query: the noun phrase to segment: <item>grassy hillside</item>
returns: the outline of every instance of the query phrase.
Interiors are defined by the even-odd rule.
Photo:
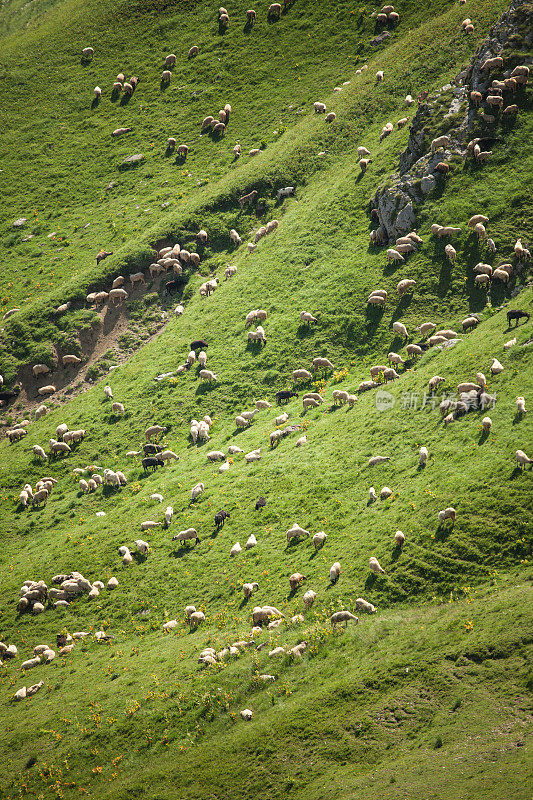
[[[215,8],[193,2],[5,3],[0,12],[1,71],[2,161],[2,308],[23,308],[5,323],[0,365],[8,386],[22,376],[30,402],[37,397],[28,366],[38,360],[53,365],[53,349],[80,353],[81,329],[96,318],[82,298],[92,289],[109,287],[112,277],[149,267],[153,246],[177,242],[192,249],[200,227],[209,232],[199,271],[190,273],[182,297],[186,312],[95,386],[59,406],[57,394],[47,404],[51,411],[18,443],[1,442],[0,641],[17,644],[18,657],[1,665],[0,798],[52,797],[263,798],[527,798],[530,753],[532,470],[515,468],[517,448],[532,456],[532,414],[516,414],[516,396],[532,399],[531,321],[508,328],[508,308],[533,309],[529,265],[486,294],[474,285],[474,264],[511,262],[517,237],[527,244],[533,216],[529,191],[531,156],[524,146],[532,132],[529,87],[517,98],[521,108],[514,125],[498,125],[493,157],[481,168],[452,158],[451,175],[415,209],[422,246],[399,267],[388,266],[384,249],[369,245],[369,202],[378,187],[389,183],[410,135],[407,127],[378,142],[382,125],[408,115],[403,97],[427,89],[444,114],[454,96],[447,84],[467,63],[506,4],[402,3],[400,23],[383,47],[373,48],[375,6],[295,2],[277,23],[267,23],[264,6],[253,29],[244,31],[246,4],[235,3],[228,32],[219,34]],[[16,612],[21,584],[77,569],[92,582],[117,576],[119,588],[35,616]],[[291,372],[320,355],[332,359],[334,373],[302,385],[285,409],[299,430],[269,447],[276,416],[275,391],[292,386]],[[177,303],[163,294],[164,278],[126,302],[127,348],[141,344],[142,328]],[[438,403],[482,371],[496,403],[444,426]],[[254,605],[275,605],[286,617],[281,626],[255,634],[255,645],[205,668],[197,663],[200,651],[250,639]],[[355,390],[392,349],[408,362],[384,391],[361,393],[352,409],[332,404],[333,389]],[[460,332],[455,347],[430,349],[413,361],[391,329],[397,319],[407,325],[410,343],[420,340],[416,327],[426,320]],[[169,428],[160,441],[180,458],[151,474],[127,451],[141,449],[148,424]],[[88,432],[70,455],[40,464],[32,455],[32,445],[46,445],[61,422]],[[67,655],[25,673],[19,666],[41,642],[55,647],[57,633],[91,632]],[[72,469],[95,464],[125,472],[127,486],[82,494]],[[154,377],[177,369],[198,337],[208,339],[208,365],[219,377],[212,385],[199,380],[199,365],[159,382]],[[17,502],[20,490],[46,474],[59,480],[44,508],[26,510]],[[233,109],[226,137],[217,142],[200,134],[201,119],[228,103]],[[262,460],[249,464],[237,453],[225,475],[205,455],[233,444],[247,452],[262,447]],[[119,69],[142,77],[130,103],[111,102],[108,91]],[[265,347],[248,344],[244,316],[254,307],[268,310]],[[334,610],[355,610],[359,596],[376,605],[376,615],[357,612],[359,623],[334,629],[329,621]],[[434,222],[460,227],[453,266],[430,229]],[[329,537],[317,552],[310,538],[287,544],[286,531],[294,523]],[[212,416],[210,442],[195,446],[189,437],[190,419]],[[263,215],[239,211],[237,198],[256,187],[267,204]],[[473,213],[485,213],[495,255],[466,226]],[[271,402],[244,431],[235,427],[234,416],[261,398]],[[151,552],[125,567],[117,548],[146,538]],[[280,225],[248,255],[249,233],[274,217]],[[184,164],[164,153],[169,134],[191,147]],[[169,88],[158,85],[165,54],[179,55]],[[140,532],[143,520],[162,521],[167,504],[175,509],[171,526]],[[321,407],[303,413],[301,395],[312,388],[325,398]],[[377,286],[390,294],[383,314],[365,304]],[[213,296],[201,298],[197,290],[210,273],[222,279]],[[267,655],[277,645],[288,649],[306,640],[304,657]],[[186,527],[196,527],[200,543],[175,543],[171,537]],[[184,607],[192,602],[207,618],[190,631]],[[363,176],[356,162],[358,145],[370,148],[373,162]],[[414,295],[399,298],[395,285],[405,276],[417,280]],[[127,412],[117,418],[102,391],[106,382]],[[36,696],[13,703],[14,691],[44,680]],[[6,426],[29,413],[16,401],[2,415]],[[478,329],[462,335],[461,320],[474,310],[481,315]],[[147,157],[135,170],[119,170],[123,158],[138,151]],[[311,107],[319,99],[338,115],[330,126]],[[439,525],[438,511],[450,505],[457,509],[456,525]],[[369,487],[393,489],[390,498],[369,503]],[[429,397],[428,380],[436,374],[446,378],[435,397]],[[290,591],[288,577],[297,570],[307,576],[300,589]],[[69,298],[73,307],[59,321],[50,310]],[[277,188],[295,184],[296,196],[276,202]],[[96,268],[93,257],[101,246],[116,252]],[[476,34],[462,36],[459,23],[470,13]],[[300,325],[301,309],[319,315],[316,326]],[[223,507],[231,517],[217,532],[213,515]],[[303,593],[312,588],[318,595],[312,608],[304,612]],[[260,589],[246,602],[241,584],[254,581]],[[80,50],[94,45],[95,59],[82,66]],[[341,579],[331,586],[328,569],[339,560]],[[238,229],[244,245],[230,248],[228,231]],[[134,127],[126,137],[113,139],[110,132],[121,125]],[[191,504],[191,487],[201,480],[206,491]],[[369,556],[377,557],[386,574],[369,571]],[[222,280],[228,262],[239,267],[235,278]],[[373,455],[390,456],[389,463],[368,467]],[[96,83],[104,90],[101,102],[90,107]],[[417,466],[422,444],[430,453],[426,467]],[[505,367],[496,377],[489,372],[493,357]],[[399,528],[407,538],[402,550],[393,541]],[[197,59],[186,60],[191,44],[201,47]],[[249,724],[238,715],[245,707],[255,712]],[[493,423],[487,436],[480,422],[488,413]],[[100,644],[92,634],[103,629],[111,638]],[[385,83],[375,87],[376,70],[385,69]],[[513,43],[526,61],[527,40]],[[238,540],[244,550],[232,559],[229,550]],[[242,159],[232,159],[236,140],[242,144]],[[11,223],[22,215],[29,221],[17,231]],[[161,626],[174,618],[179,624],[167,634]],[[254,146],[264,148],[254,160],[245,155]],[[259,544],[245,551],[251,533]]]

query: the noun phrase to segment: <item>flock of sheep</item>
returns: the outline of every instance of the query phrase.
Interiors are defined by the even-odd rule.
[[[418,327],[419,342],[406,344],[406,360],[400,353],[388,352],[387,363],[370,366],[370,379],[360,383],[356,391],[333,389],[332,404],[354,407],[359,393],[378,388],[384,382],[402,378],[396,370],[421,356],[430,347],[445,348],[459,341],[459,333],[451,329],[437,330],[437,325],[429,320]],[[26,580],[21,588],[18,612],[43,613],[46,601],[58,609],[67,607],[82,594],[93,600],[105,587],[102,581],[90,581],[78,572],[53,576],[50,589],[44,581]],[[282,623],[298,624],[304,621],[303,613],[289,618],[273,605],[254,606],[251,614],[252,628],[247,640],[235,642],[219,651],[207,646],[200,652],[198,662],[207,667],[252,647],[258,650],[270,647],[268,642],[256,644],[265,624],[267,631],[279,628]],[[444,400],[439,406],[446,426],[473,409],[493,407],[496,398],[488,394],[486,377],[480,370],[472,381],[466,380],[457,385],[458,401]],[[165,285],[171,293],[185,266],[199,267],[200,255],[175,245],[160,249],[149,269],[151,279],[172,270],[175,279]],[[127,450],[126,457],[141,456],[144,473],[178,460],[177,454],[150,440],[167,433],[165,426],[151,425],[145,432],[146,442],[141,451]],[[81,492],[89,494],[105,484],[119,491],[128,481],[123,471],[93,466],[74,469]],[[70,431],[65,423],[56,428],[56,438],[49,438],[49,455],[39,444],[32,447],[33,458],[44,461],[73,454],[73,447],[91,433],[83,429]],[[228,472],[240,454],[246,464],[262,460],[261,446],[247,453],[236,445],[229,445],[227,455],[221,449],[206,452],[207,464],[219,463],[218,473]],[[176,375],[191,369],[198,361],[200,381],[218,382],[218,374],[207,368],[207,341],[193,340],[184,364],[177,368]],[[34,487],[26,483],[17,498],[21,507],[45,505],[58,480],[44,476]],[[502,109],[504,94],[527,82],[528,67],[517,67],[501,87],[494,80],[485,102]],[[308,384],[319,375],[326,377],[335,369],[332,361],[322,356],[314,358],[310,365],[292,371],[293,386]],[[387,261],[401,264],[424,243],[414,230],[386,250]],[[266,309],[254,309],[245,316],[245,330],[256,324],[256,330],[247,330],[247,342],[267,346],[266,323],[269,315]],[[476,286],[485,287],[493,280],[508,281],[514,267],[503,263],[496,268],[480,262],[474,269]],[[291,415],[286,411],[273,417],[273,429],[268,438],[272,458],[281,439],[301,431],[301,424],[286,425]],[[107,300],[119,306],[128,296],[123,275],[116,277],[109,292],[100,291],[87,296],[87,301],[99,307]],[[315,550],[323,547],[328,537],[325,531],[309,532],[296,522],[284,533],[287,546],[311,537]],[[271,403],[264,398],[235,417],[236,430],[252,427],[256,414],[271,411]],[[189,435],[194,445],[209,441],[213,422],[207,414],[201,420],[191,419]],[[33,657],[20,664],[23,671],[55,659],[55,650],[45,644],[34,647]],[[201,128],[223,133],[230,119],[231,107],[228,103],[218,116],[205,118]],[[474,234],[494,252],[494,241],[487,239],[485,215],[475,214],[468,223]],[[175,509],[168,504],[161,520],[146,520],[140,524],[141,531],[171,527]],[[269,657],[289,656],[300,659],[309,644],[304,640],[292,648],[276,647],[268,651]],[[323,405],[325,392],[306,391],[302,398],[303,412]],[[189,604],[185,609],[186,622],[193,630],[207,619],[204,612]],[[78,631],[60,641],[59,655],[70,654],[77,639],[83,640],[90,634]],[[112,90],[132,95],[139,80],[134,76],[127,82],[120,73]],[[172,535],[171,541],[201,543],[197,530],[191,527]],[[277,219],[258,229],[248,248],[252,253],[259,241],[278,227]],[[112,388],[106,385],[104,393],[116,418],[126,414],[125,404],[114,400]],[[376,17],[379,24],[397,23],[399,18],[393,6],[384,6]],[[359,621],[351,611],[343,610],[331,614],[331,626]],[[437,238],[457,236],[461,228],[436,224],[430,229]],[[378,288],[369,295],[368,304],[380,307],[387,306],[388,292]],[[457,512],[452,506],[438,512],[439,524],[455,524]],[[288,578],[290,592],[295,594],[308,577],[296,571]],[[6,433],[12,444],[27,436],[26,425],[20,424]],[[519,239],[513,249],[518,264],[527,261],[531,256]],[[123,544],[117,549],[125,567],[135,562],[129,545]],[[168,55],[161,81],[170,82],[177,56]],[[399,296],[412,292],[417,282],[404,278],[396,285]],[[39,691],[42,682],[16,691],[14,699],[18,701]],[[310,588],[302,596],[303,609],[306,613],[317,599],[317,592]],[[258,581],[248,580],[241,587],[246,601],[260,588]],[[134,539],[134,547],[143,558],[149,555],[153,547],[142,539]],[[202,480],[190,489],[190,504],[197,502],[206,489]],[[355,610],[373,614],[377,609],[364,598],[356,598]],[[371,162],[369,150],[358,148],[359,166],[364,173]],[[404,323],[394,322],[392,328],[397,337],[407,342],[410,335]],[[342,574],[341,563],[336,560],[329,569],[329,581],[334,585]],[[200,296],[207,297],[218,288],[216,277],[201,285]],[[376,575],[386,574],[376,557],[370,554],[367,568]],[[17,647],[0,643],[0,656],[7,660],[17,655]],[[300,323],[319,325],[319,315],[301,310]],[[299,396],[296,391],[283,389],[276,393],[277,404]],[[463,333],[478,326],[480,318],[472,314],[462,321]],[[428,383],[433,397],[446,380],[437,374]],[[255,202],[259,193],[255,190],[239,198],[241,208]],[[516,451],[517,465],[522,468],[533,462],[522,449]],[[390,456],[373,455],[367,463],[370,468],[390,461]],[[215,514],[215,526],[218,530],[230,516],[224,508]],[[381,226],[371,234],[373,243],[386,244],[386,236]],[[489,368],[492,379],[503,371],[504,366],[494,357]],[[430,454],[424,445],[418,451],[418,465],[425,468]],[[283,7],[276,2],[268,8],[269,19],[280,18]],[[226,9],[219,8],[218,23],[224,29],[231,23]],[[431,152],[447,147],[447,136],[432,140]],[[144,271],[129,275],[130,286],[145,283]],[[474,139],[470,150],[479,161],[487,157]],[[402,531],[395,531],[394,547],[401,549],[407,540]],[[508,311],[508,321],[529,318],[528,312]],[[37,364],[32,368],[35,377],[51,372],[47,365]],[[525,397],[517,397],[516,408],[520,417],[526,413]],[[238,540],[229,550],[229,557],[237,557],[244,550]],[[63,356],[63,366],[76,365],[81,361],[76,355]],[[504,60],[495,58],[483,66],[488,70],[501,68]],[[278,190],[278,201],[295,193],[294,186]],[[455,261],[458,252],[448,243],[445,252],[450,261]],[[233,228],[229,235],[231,243],[241,245],[241,237]],[[180,624],[173,618],[162,625],[167,633]],[[204,246],[208,240],[208,232],[201,229],[196,240]],[[253,533],[245,543],[245,551],[258,546]],[[38,390],[44,397],[56,391],[51,384]],[[382,500],[392,495],[392,490],[385,485],[379,493]],[[160,504],[165,500],[161,493],[152,493],[149,499]],[[390,123],[382,129],[381,139],[391,134],[394,127]],[[238,269],[228,265],[224,278],[232,278]],[[255,24],[256,11],[248,10],[247,24]],[[305,435],[296,440],[294,447],[303,447],[308,443]],[[254,712],[244,708],[240,717],[250,721]],[[482,424],[485,431],[492,429],[492,419],[485,417]],[[119,586],[114,576],[106,583],[109,591]],[[314,103],[315,113],[326,113],[326,105]],[[369,488],[370,503],[378,498],[374,487]],[[93,58],[93,48],[84,48],[83,57]],[[43,405],[35,413],[36,420],[47,413]],[[187,156],[187,145],[179,145],[178,153]],[[100,642],[108,638],[103,631],[94,635]],[[258,676],[265,683],[275,678],[267,674]],[[199,53],[197,46],[189,50],[190,59]],[[384,80],[383,70],[375,75],[378,83]],[[177,140],[170,138],[167,145],[174,149]],[[256,510],[265,504],[264,498],[258,499]],[[332,122],[336,115],[330,112],[325,119]],[[396,124],[400,128],[408,122],[407,117]],[[175,314],[182,315],[183,307],[179,304]],[[481,102],[481,98],[470,96],[473,103]],[[509,341],[503,348],[512,347],[516,340]],[[96,86],[95,94],[98,99],[102,91]],[[234,156],[241,155],[238,144]]]

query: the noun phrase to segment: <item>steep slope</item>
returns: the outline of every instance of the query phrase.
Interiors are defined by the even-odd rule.
[[[48,412],[19,443],[1,442],[0,641],[17,644],[19,656],[0,667],[0,702],[5,720],[1,748],[0,797],[179,797],[352,798],[526,798],[530,723],[531,616],[529,612],[532,470],[516,468],[516,449],[532,454],[531,416],[516,413],[517,395],[531,405],[531,324],[507,325],[506,311],[533,307],[528,267],[513,256],[513,243],[531,230],[530,159],[523,145],[531,131],[528,86],[518,98],[520,111],[513,126],[498,125],[493,157],[481,167],[453,159],[450,177],[415,203],[416,225],[423,244],[399,267],[388,265],[384,248],[369,244],[371,202],[380,187],[389,187],[418,125],[378,141],[384,122],[404,117],[406,92],[430,91],[423,149],[465,114],[446,120],[454,89],[448,88],[504,6],[478,3],[473,40],[457,32],[470,9],[442,4],[400,7],[401,22],[383,51],[369,57],[375,20],[345,5],[293,4],[277,23],[242,33],[245,6],[230,9],[231,29],[220,37],[211,9],[196,3],[135,4],[108,10],[65,2],[22,10],[3,26],[8,80],[16,85],[15,58],[26,82],[33,45],[49,67],[45,90],[47,136],[54,127],[47,115],[55,96],[65,131],[53,169],[76,167],[76,175],[49,200],[51,214],[64,207],[104,232],[111,203],[154,208],[135,240],[135,214],[125,213],[125,247],[92,269],[96,239],[75,239],[80,271],[73,277],[65,260],[55,286],[6,323],[2,367],[12,384],[21,365],[51,358],[51,346],[75,347],[79,327],[94,317],[81,300],[89,289],[109,286],[111,276],[147,268],[155,245],[192,245],[201,226],[209,233],[199,272],[190,271],[183,292],[184,313],[98,385]],[[85,105],[72,106],[73,59],[99,29],[108,82],[117,74],[116,50],[133,53],[145,72],[125,115],[148,103],[149,115],[134,121],[134,145],[99,140],[118,120],[102,100],[92,134]],[[172,176],[182,205],[155,214],[155,181],[168,180],[168,162],[154,150],[134,173],[120,173],[120,195],[101,201],[103,184],[116,176],[117,158],[145,148],[148,134],[158,132],[161,149],[173,100],[179,100],[180,129],[193,144],[185,168],[212,181],[188,192],[188,175]],[[117,576],[118,588],[36,615],[16,612],[21,584],[77,569],[92,582]],[[200,118],[231,100],[236,134],[247,150],[269,129],[277,130],[260,156],[231,164],[233,137],[216,144],[197,135]],[[318,356],[330,358],[335,370],[298,387],[301,396],[283,407],[298,430],[269,447],[276,416],[275,391],[292,386],[291,373]],[[438,403],[483,371],[493,400],[444,426]],[[359,396],[353,408],[333,404],[333,389],[353,391],[392,350],[407,360],[398,380]],[[152,52],[164,57],[179,29],[183,53],[194,40],[203,46],[198,61],[179,64],[168,90],[160,94]],[[160,441],[179,457],[151,474],[127,451],[143,449],[146,427],[156,423],[168,427]],[[32,445],[46,445],[60,423],[88,432],[71,454],[41,464],[32,457]],[[19,666],[41,642],[55,646],[57,633],[91,632],[69,654],[25,672]],[[92,464],[125,471],[127,485],[83,494],[72,469]],[[406,344],[421,339],[416,327],[427,320],[459,332],[454,346],[428,348],[419,359],[407,359]],[[135,295],[126,308],[133,338],[140,318],[175,305],[155,282],[142,302]],[[509,284],[492,283],[489,297],[473,284],[473,266],[479,262],[514,263]],[[34,510],[17,504],[20,490],[47,474],[59,480],[45,506]],[[273,217],[280,225],[248,256],[245,244],[233,251],[227,243],[230,227],[245,235]],[[193,339],[207,338],[208,368],[218,374],[214,383],[200,381],[198,364],[178,375]],[[248,344],[244,316],[254,307],[268,310],[265,347]],[[282,625],[251,634],[253,606],[272,604],[286,615]],[[433,222],[461,227],[453,265],[430,228]],[[206,452],[262,449],[262,460],[248,464],[238,452],[223,475]],[[221,648],[254,638],[256,647],[244,646],[207,668],[197,662],[203,647]],[[230,259],[239,269],[208,298],[197,293],[208,273],[221,273]],[[256,186],[266,203],[265,214],[240,213],[237,198]],[[211,415],[210,442],[195,446],[189,437],[190,419]],[[287,544],[286,531],[294,523],[328,536],[317,551],[310,538]],[[262,397],[271,401],[246,430],[235,428],[235,416]],[[496,254],[467,227],[473,213],[485,213]],[[117,548],[146,538],[151,552],[124,566]],[[209,102],[200,111],[186,82],[192,69],[205,70],[199,83]],[[12,153],[24,192],[31,191],[31,169],[19,150]],[[340,608],[358,613],[359,624],[334,629],[329,617]],[[378,286],[389,291],[385,310],[367,307],[368,294]],[[319,97],[338,115],[330,126],[310,108]],[[357,166],[356,147],[368,146],[374,161],[363,176]],[[162,522],[167,504],[175,510],[171,525],[141,532],[142,521]],[[275,111],[294,102],[297,77],[299,120],[286,108],[282,136]],[[102,390],[108,382],[127,413],[116,417]],[[304,390],[320,391],[325,403],[303,413]],[[192,602],[207,618],[191,630],[183,609]],[[49,309],[71,297],[74,305],[59,326]],[[197,529],[200,542],[179,544],[171,537],[189,526]],[[13,703],[14,691],[43,680],[36,696]],[[398,298],[396,284],[405,277],[417,280],[414,294]],[[463,335],[461,321],[470,312],[479,311],[480,326]],[[369,487],[391,487],[390,498],[369,502]],[[9,245],[17,273],[25,257],[21,242]],[[454,505],[458,519],[440,525],[437,513]],[[359,596],[376,605],[375,616],[355,610]],[[307,576],[301,587],[291,592],[288,577],[297,570]],[[296,196],[277,202],[278,187],[295,184]],[[29,108],[29,84],[10,102]],[[213,514],[224,507],[231,517],[216,531]],[[311,610],[304,610],[303,593],[312,588],[318,595]],[[317,325],[301,325],[299,311],[317,313]],[[408,327],[407,343],[391,330],[397,319]],[[433,397],[427,383],[435,374],[446,378]],[[207,91],[215,68],[227,85]],[[241,585],[258,582],[258,591],[246,602]],[[201,480],[206,491],[191,504],[191,487]],[[341,577],[331,585],[328,569],[339,560]],[[10,423],[23,412],[14,402],[4,416]],[[377,557],[385,574],[369,571],[369,556]],[[418,466],[420,446],[430,450],[425,469]],[[390,456],[390,462],[369,467],[373,455]],[[509,59],[528,55],[526,38]],[[96,53],[90,82],[101,81]],[[385,85],[374,86],[378,68],[385,68]],[[101,27],[113,12],[124,24]],[[394,546],[398,528],[406,535],[404,548]],[[504,366],[500,375],[489,371],[493,357]],[[493,429],[485,434],[480,421],[489,413]],[[255,712],[249,724],[238,715],[245,707]],[[19,133],[32,139],[37,119]],[[307,641],[302,659],[289,649]],[[232,559],[230,549],[238,540],[244,551]],[[276,659],[267,654],[278,645],[287,651]],[[41,187],[34,197],[44,206],[47,194]],[[257,547],[243,547],[253,533]]]

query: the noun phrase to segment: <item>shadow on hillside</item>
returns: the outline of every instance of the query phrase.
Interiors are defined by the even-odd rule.
[[[120,100],[120,105],[123,106],[127,106],[129,103],[131,99],[131,95],[129,94],[122,94]]]
[[[396,545],[393,551],[391,556],[391,560],[393,563],[397,562],[402,552],[402,548],[398,545]]]
[[[365,313],[365,325],[367,336],[368,338],[372,338],[375,334],[380,324],[386,309],[381,306],[374,306],[369,304],[366,308]]]
[[[440,524],[435,533],[435,541],[442,542],[446,541],[451,533],[454,529],[454,525],[446,525]]]
[[[310,325],[303,323],[297,328],[296,335],[299,339],[306,339],[315,334],[315,329]]]
[[[523,469],[519,466],[517,465],[513,470],[510,476],[509,475],[510,479],[515,479],[519,476],[524,472],[525,472],[525,469]],[[530,471],[531,469],[531,464],[530,466]]]
[[[133,558],[138,565],[144,564],[147,560],[147,555],[139,552],[136,552],[132,553]]]
[[[373,573],[367,577],[367,578],[365,582],[365,590],[368,591],[372,590],[377,580],[377,575]]]
[[[91,104],[91,109],[93,110],[99,106],[101,97],[97,96],[93,99],[93,100]]]
[[[251,340],[247,342],[246,351],[256,355],[263,351],[263,345],[266,345],[266,342],[260,341],[253,341]]]
[[[387,262],[383,269],[383,274],[385,277],[389,277],[393,275],[405,265],[404,263],[396,262]]]
[[[487,440],[490,434],[490,431],[482,430],[482,431],[478,440],[478,446],[480,446],[484,444]]]
[[[182,558],[189,553],[191,549],[190,547],[182,546],[180,549],[172,550],[169,554],[170,557],[177,559]]]
[[[195,392],[195,394],[200,396],[208,394],[215,389],[216,389],[218,384],[206,381],[199,384]]]

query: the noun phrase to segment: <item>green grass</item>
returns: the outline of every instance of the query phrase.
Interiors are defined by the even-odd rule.
[[[404,95],[445,85],[465,64],[505,4],[478,3],[474,38],[458,34],[465,8],[441,2],[401,5],[401,24],[382,52],[370,51],[372,5],[361,16],[354,5],[296,2],[277,25],[260,18],[253,32],[243,33],[245,4],[230,9],[233,24],[219,37],[211,7],[190,3],[79,4],[42,2],[36,5],[8,4],[0,11],[2,114],[15,120],[0,138],[2,161],[2,307],[24,306],[5,326],[0,369],[10,384],[21,365],[51,359],[51,343],[76,345],[76,332],[93,318],[79,300],[90,290],[150,262],[150,245],[170,240],[191,245],[200,226],[210,234],[199,273],[191,274],[184,296],[185,313],[101,382],[32,425],[21,443],[1,442],[0,639],[18,646],[20,658],[1,667],[0,798],[39,797],[154,798],[404,798],[426,800],[526,798],[531,710],[531,470],[515,470],[515,450],[532,451],[532,414],[517,418],[515,399],[522,394],[531,407],[531,326],[520,324],[515,348],[501,348],[515,333],[507,328],[504,305],[518,286],[511,308],[533,307],[527,271],[505,289],[493,289],[491,303],[473,286],[472,268],[478,261],[509,262],[516,237],[527,243],[533,217],[527,188],[532,162],[524,147],[533,130],[526,94],[517,119],[482,170],[457,165],[447,183],[415,210],[423,246],[398,269],[388,267],[384,250],[369,246],[368,200],[395,170],[408,138],[407,128],[378,143],[382,124],[405,115]],[[400,318],[417,341],[416,326],[427,320],[458,330],[467,311],[482,311],[482,324],[450,350],[430,350],[387,388],[395,405],[379,412],[375,392],[360,395],[353,409],[332,407],[332,388],[353,390],[390,351],[406,352],[390,328]],[[21,582],[75,569],[94,580],[118,576],[118,590],[34,617],[16,614]],[[291,420],[307,432],[307,445],[295,449],[296,433],[271,450],[268,439],[278,412],[272,396],[318,354],[332,359],[337,374],[317,383],[326,402],[304,415],[300,399],[286,405]],[[220,647],[249,636],[253,605],[272,603],[289,616],[303,612],[302,594],[311,587],[319,596],[303,621],[258,636],[271,644],[205,670],[196,663],[203,646]],[[482,435],[483,412],[471,413],[444,429],[438,407],[441,397],[482,370],[496,399],[490,436]],[[249,211],[239,215],[237,197],[256,185],[267,202],[266,218],[281,222],[252,255],[228,249],[228,230],[235,226],[244,238],[259,222]],[[71,655],[23,675],[19,663],[62,630],[109,630],[110,644],[78,643]],[[141,447],[148,424],[168,425],[165,442],[180,458],[152,475],[124,453]],[[31,446],[45,445],[61,421],[88,434],[71,455],[43,466],[32,460]],[[128,486],[82,496],[71,469],[93,463],[126,471]],[[169,382],[153,378],[184,363],[192,338],[208,339],[208,365],[220,378],[212,387],[199,382],[197,367]],[[103,101],[91,111],[92,86],[108,86],[120,68],[141,75],[140,86],[127,107]],[[133,349],[140,326],[173,302],[152,294],[127,306],[131,326],[116,347]],[[46,473],[59,481],[46,507],[34,511],[17,508],[19,490]],[[226,139],[216,144],[198,134],[201,119],[230,101],[234,110]],[[224,476],[205,454],[232,445],[264,451],[261,462],[247,465],[238,454]],[[335,609],[353,609],[359,596],[377,605],[376,616],[361,615],[357,626],[333,632],[328,618]],[[247,348],[244,318],[250,308],[268,309],[266,348]],[[453,268],[429,228],[436,222],[461,226]],[[485,212],[498,253],[492,257],[466,227],[475,212]],[[309,540],[287,546],[285,532],[294,522],[329,537],[318,553]],[[150,540],[151,554],[125,568],[116,549],[140,537]],[[189,420],[209,413],[214,420],[210,443],[194,447],[189,438]],[[209,271],[221,273],[228,262],[239,270],[208,299],[197,291]],[[185,166],[163,156],[163,143],[172,132],[192,146]],[[233,417],[262,397],[273,402],[245,431],[236,431]],[[157,77],[168,51],[180,52],[171,86],[161,93]],[[268,648],[309,642],[302,660],[268,658]],[[379,285],[391,297],[383,316],[367,310],[366,298]],[[140,534],[142,520],[161,520],[167,503],[175,508],[172,526]],[[231,160],[237,138],[246,151],[264,139],[269,146],[255,159]],[[206,613],[206,623],[189,633],[183,610],[191,602]],[[12,704],[15,689],[42,679],[46,685],[34,698]],[[189,525],[198,529],[200,544],[179,546],[170,537]],[[134,171],[118,172],[119,161],[132,152],[145,152],[146,162]],[[361,143],[372,149],[373,163],[360,179],[355,150]],[[418,281],[412,301],[398,300],[395,286],[405,276]],[[127,410],[116,419],[102,393],[105,381]],[[230,547],[254,533],[259,546],[231,560]],[[437,512],[450,504],[458,510],[455,527],[439,528]],[[424,398],[431,376],[446,377],[435,406]],[[338,114],[331,127],[311,111],[317,98]],[[307,331],[298,322],[301,309],[320,313],[319,325]],[[71,297],[74,309],[57,323],[49,309]],[[368,504],[368,488],[391,487],[393,497]],[[276,205],[276,188],[296,184],[296,196]],[[92,367],[95,380],[116,358],[109,351]],[[131,139],[110,139],[115,126],[133,124]],[[93,255],[102,246],[117,252],[95,269]],[[298,570],[308,578],[293,595],[287,577]],[[95,60],[82,68],[78,52],[95,43]],[[369,556],[376,555],[387,574],[377,577],[367,569]],[[223,507],[232,515],[217,534],[212,518]],[[241,583],[256,580],[261,588],[245,603]],[[328,568],[338,559],[343,567],[339,582],[331,587]],[[24,233],[14,233],[10,223],[21,214],[30,218]],[[391,456],[390,463],[370,469],[367,460],[378,453]],[[190,506],[190,488],[200,480],[207,491]],[[426,469],[417,469],[421,444],[431,452]],[[47,234],[54,231],[70,243],[61,251]],[[493,356],[505,366],[500,376],[489,376]],[[197,60],[183,58],[192,43],[202,46]],[[398,528],[407,536],[403,551],[393,545]],[[166,635],[161,624],[174,617],[180,626]],[[255,719],[246,725],[238,712],[252,707]],[[373,87],[378,68],[385,68],[386,83]],[[166,497],[162,507],[148,498],[159,490]],[[271,685],[258,682],[261,672],[276,676]],[[261,494],[268,500],[261,513],[253,509]],[[351,80],[340,94],[332,87]]]

